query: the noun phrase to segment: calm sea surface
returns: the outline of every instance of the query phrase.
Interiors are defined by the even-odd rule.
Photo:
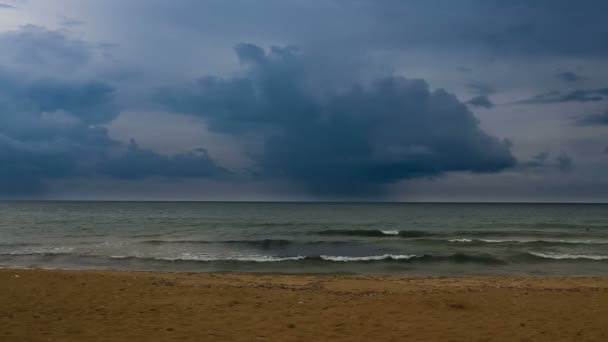
[[[547,275],[608,275],[608,205],[602,204],[383,204],[289,203],[130,202],[0,202],[0,267],[77,268],[180,271],[235,271],[258,272],[337,273],[459,275],[488,274]]]

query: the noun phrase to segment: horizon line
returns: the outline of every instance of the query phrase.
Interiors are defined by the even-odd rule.
[[[608,202],[594,202],[574,201],[570,202],[552,201],[376,201],[364,200],[360,201],[336,200],[337,201],[329,200],[262,200],[156,200],[152,199],[142,200],[131,200],[111,199],[107,200],[101,199],[97,200],[93,199],[0,199],[0,202],[105,202],[144,203],[148,202],[151,203],[263,203],[274,204],[278,203],[293,204],[582,204],[598,204],[603,205],[608,204]]]

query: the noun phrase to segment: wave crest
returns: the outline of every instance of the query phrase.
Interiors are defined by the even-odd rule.
[[[545,259],[562,260],[573,260],[582,259],[598,261],[604,260],[608,260],[608,255],[598,255],[576,254],[567,254],[549,253],[531,252],[528,253],[532,255],[541,258]]]
[[[330,236],[342,236],[365,237],[402,237],[407,238],[426,237],[434,235],[430,232],[420,231],[411,231],[383,230],[379,230],[371,229],[373,230],[355,229],[345,229],[341,230],[337,229],[331,229],[315,232],[316,234]]]
[[[383,254],[385,255],[369,256],[356,257],[350,256],[335,256],[321,255],[320,258],[327,261],[345,262],[360,261],[369,261],[392,260],[410,260],[408,259],[420,257],[416,255],[399,255]]]

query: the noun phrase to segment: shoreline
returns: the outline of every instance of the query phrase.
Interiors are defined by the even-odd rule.
[[[235,273],[229,272],[197,273],[155,271],[63,270],[0,268],[0,341],[162,340],[200,341],[205,340],[269,341],[344,340],[487,341],[595,341],[608,340],[608,326],[604,323],[608,313],[608,277],[468,276],[433,276]]]
[[[94,268],[31,266],[0,266],[0,274],[4,271],[38,271],[61,272],[108,273],[141,273],[153,275],[226,275],[268,277],[322,277],[369,278],[379,279],[390,278],[425,279],[443,279],[447,278],[456,279],[472,278],[487,279],[563,279],[608,280],[608,275],[582,274],[534,274],[522,273],[512,274],[507,272],[503,273],[464,273],[460,275],[435,273],[417,273],[414,271],[410,273],[388,273],[344,272],[340,271],[334,272],[325,272],[275,271],[270,272],[263,270],[256,271],[240,270],[201,270],[197,271],[191,270],[147,269],[109,268]]]

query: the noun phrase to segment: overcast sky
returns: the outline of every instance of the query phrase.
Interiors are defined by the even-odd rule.
[[[608,202],[608,20],[608,2],[603,0],[460,0],[393,1],[363,0],[276,0],[258,1],[236,0],[0,0],[0,199],[197,200],[335,200]]]

